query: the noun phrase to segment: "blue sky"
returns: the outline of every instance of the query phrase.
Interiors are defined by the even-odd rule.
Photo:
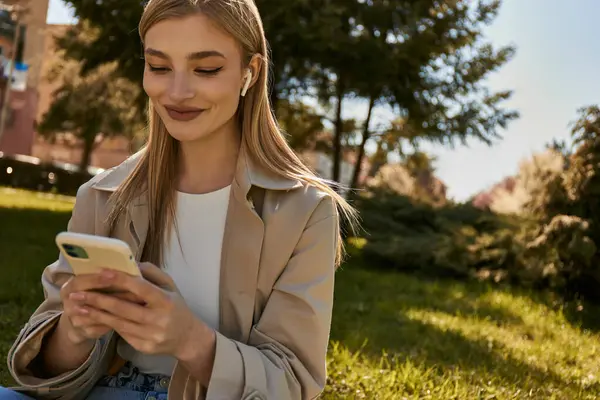
[[[521,113],[521,118],[513,123],[502,133],[503,137],[490,147],[474,141],[468,147],[462,146],[451,149],[436,147],[426,148],[437,156],[437,174],[448,186],[449,196],[459,200],[463,200],[516,172],[520,161],[541,150],[553,139],[569,139],[568,123],[576,118],[576,111],[581,106],[600,103],[600,47],[597,40],[597,29],[600,0],[504,0],[500,14],[488,31],[488,37],[497,46],[511,44],[517,45],[517,53],[514,59],[500,71],[490,77],[489,84],[492,89],[498,90],[511,89],[516,91],[507,106],[518,109]],[[50,0],[48,23],[62,23],[73,22],[73,16],[60,0]],[[361,118],[360,107],[353,107],[353,112],[359,113],[357,118]]]

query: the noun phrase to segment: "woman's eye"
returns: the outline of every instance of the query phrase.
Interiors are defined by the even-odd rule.
[[[207,75],[214,75],[218,73],[218,72],[222,70],[222,67],[214,69],[198,69],[194,70],[196,74]],[[150,64],[148,64],[149,70],[154,73],[165,73],[170,71],[170,69],[166,67],[164,67],[154,66]]]
[[[195,72],[199,74],[208,75],[214,75],[218,73],[218,72],[222,70],[222,67],[214,69],[196,69]]]
[[[149,68],[151,72],[161,73],[168,72],[169,69],[165,67],[159,67],[153,66],[149,64]]]

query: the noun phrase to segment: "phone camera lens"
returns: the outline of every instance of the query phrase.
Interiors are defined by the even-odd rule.
[[[66,244],[62,244],[62,246],[64,250],[67,255],[73,258],[82,259],[88,259],[88,255],[85,249],[79,246],[75,245]]]

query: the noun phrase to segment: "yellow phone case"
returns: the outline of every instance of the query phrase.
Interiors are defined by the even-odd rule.
[[[122,241],[117,239],[85,234],[70,232],[61,232],[56,237],[56,243],[61,253],[67,260],[72,268],[75,275],[99,273],[104,268],[121,271],[134,276],[142,276],[137,263],[128,244]]]

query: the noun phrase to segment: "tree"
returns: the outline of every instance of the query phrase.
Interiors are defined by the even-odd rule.
[[[448,1],[414,0],[400,5],[395,2],[365,2],[369,6],[356,23],[363,35],[370,35],[380,45],[375,49],[380,49],[375,55],[376,68],[383,69],[381,73],[362,74],[362,79],[353,80],[363,85],[357,88],[357,93],[368,100],[369,106],[356,166],[360,168],[365,146],[373,132],[368,129],[373,107],[386,102],[394,107],[396,115],[404,122],[395,130],[399,135],[397,140],[431,141],[446,145],[454,145],[457,140],[465,142],[467,138],[475,138],[490,144],[493,139],[499,137],[498,128],[505,128],[510,120],[519,117],[515,111],[503,109],[500,104],[512,94],[508,91],[492,93],[482,84],[486,77],[510,60],[514,53],[513,47],[506,47],[495,50],[492,45],[484,41],[483,28],[495,18],[501,4],[501,0],[459,1]],[[354,186],[359,175],[359,170],[355,172]]]
[[[83,146],[83,153],[79,165],[82,170],[88,167],[94,147],[105,138],[122,135],[132,137],[141,127],[141,118],[136,107],[132,105],[139,94],[139,87],[117,74],[118,68],[116,63],[104,64],[82,77],[80,73],[81,67],[76,61],[59,61],[54,64],[47,78],[50,82],[60,82],[60,86],[53,93],[54,99],[48,111],[44,115],[36,131],[43,136],[52,139],[59,135],[68,133],[73,135],[80,140]]]
[[[291,101],[286,99],[282,99],[277,102],[277,107],[276,112],[280,126],[287,135],[288,141],[292,148],[297,151],[300,151],[312,149],[330,152],[330,136],[325,130],[323,122],[323,116],[313,108],[299,101]]]
[[[319,14],[313,2],[300,0],[288,0],[284,2],[280,0],[254,0],[261,13],[264,29],[270,45],[271,67],[270,95],[272,107],[279,111],[278,102],[307,93],[312,83],[311,78],[314,68],[314,45],[320,43]]]
[[[332,119],[334,130],[334,148],[333,179],[339,178],[342,149],[344,102],[350,98],[363,99],[368,105],[359,146],[353,185],[357,183],[367,143],[376,132],[371,131],[371,121],[376,107],[387,104],[393,107],[398,118],[404,121],[401,127],[411,130],[409,134],[421,141],[426,140],[452,146],[457,139],[464,141],[472,136],[487,143],[500,136],[497,130],[519,115],[515,111],[502,109],[501,103],[510,97],[510,92],[491,93],[482,83],[490,72],[496,71],[513,56],[514,48],[506,47],[495,50],[491,44],[484,42],[483,27],[494,19],[500,6],[500,0],[452,1],[415,0],[401,3],[384,1],[356,2],[332,0],[320,5],[315,0],[313,7],[320,9],[312,30],[321,34],[313,46],[314,79],[317,92],[323,103],[337,106]],[[400,141],[408,134],[398,131]]]
[[[592,222],[591,228],[594,241],[600,245],[600,207],[598,201],[600,194],[600,106],[594,105],[581,108],[579,112],[579,117],[572,125],[572,134],[574,149],[565,178],[565,187],[572,205],[570,212]]]
[[[144,65],[141,60],[143,56],[142,48],[137,27],[143,10],[143,4],[147,1],[139,0],[105,0],[101,1],[91,0],[64,0],[65,4],[71,8],[78,19],[79,23],[70,27],[62,37],[57,38],[56,42],[59,48],[63,50],[65,58],[76,61],[80,64],[80,75],[85,76],[96,71],[104,64],[116,62],[119,75],[136,84],[141,89]],[[140,90],[134,103],[139,113],[145,116],[147,99],[144,93]],[[81,36],[82,29],[94,29],[94,35]]]
[[[570,151],[565,144],[552,143],[549,150],[535,157],[533,162],[523,164],[517,182],[517,188],[522,185],[527,198],[522,203],[527,218],[532,219],[533,225],[526,231],[528,240],[526,247],[527,269],[547,279],[554,286],[564,288],[570,296],[574,294],[598,300],[598,284],[600,284],[600,268],[598,268],[600,236],[600,208],[597,200],[600,193],[600,109],[597,105],[580,108],[578,119],[571,124],[572,130],[573,147]]]

